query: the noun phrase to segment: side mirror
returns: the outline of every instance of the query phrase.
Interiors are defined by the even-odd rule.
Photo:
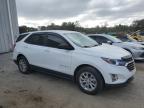
[[[74,49],[71,45],[67,44],[61,44],[57,47],[60,49],[70,50],[74,50]]]
[[[114,43],[111,41],[107,41],[108,44],[112,45]]]

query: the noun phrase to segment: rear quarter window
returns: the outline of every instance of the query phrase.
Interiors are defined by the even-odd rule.
[[[21,40],[27,36],[29,34],[23,34],[19,35],[19,36],[16,41],[17,42],[21,41]]]

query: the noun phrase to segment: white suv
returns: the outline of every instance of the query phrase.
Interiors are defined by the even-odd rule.
[[[82,91],[88,94],[95,94],[100,91],[102,90],[105,85],[116,85],[123,84],[127,83],[130,79],[132,79],[134,75],[136,70],[134,61],[130,53],[118,47],[109,45],[100,45],[90,38],[89,37],[78,32],[70,31],[53,30],[49,31],[41,31],[28,33],[20,35],[17,40],[16,45],[14,49],[13,55],[13,59],[16,63],[17,64],[19,69],[21,73],[27,74],[31,72],[31,70],[44,71],[50,74],[74,80],[78,85]]]

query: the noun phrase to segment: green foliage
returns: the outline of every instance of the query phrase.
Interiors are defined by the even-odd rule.
[[[128,33],[133,32],[137,30],[144,30],[144,19],[140,20],[133,21],[133,22],[130,26],[126,25],[122,25],[120,24],[113,27],[107,27],[106,25],[101,27],[99,26],[98,26],[91,28],[87,28],[81,27],[78,21],[74,22],[64,22],[60,25],[55,25],[57,24],[51,23],[50,25],[46,26],[39,26],[38,28],[41,30],[65,30],[78,31],[84,33],[90,34],[95,33],[112,33],[116,32],[114,33],[121,32]],[[28,32],[33,31],[35,31],[39,29],[25,26],[20,26],[19,29],[20,33]]]
[[[143,31],[144,29],[144,19],[140,20],[133,21],[132,27],[133,26],[135,31],[139,30]]]
[[[19,28],[19,32],[22,33],[28,32],[35,31],[38,29],[36,28],[24,26],[20,26]]]

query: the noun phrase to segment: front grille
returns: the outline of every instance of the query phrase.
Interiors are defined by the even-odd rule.
[[[127,67],[128,70],[131,71],[135,69],[135,64],[136,63],[132,62],[128,64]]]
[[[133,58],[131,57],[122,57],[122,60],[126,62],[134,61],[133,60]]]

